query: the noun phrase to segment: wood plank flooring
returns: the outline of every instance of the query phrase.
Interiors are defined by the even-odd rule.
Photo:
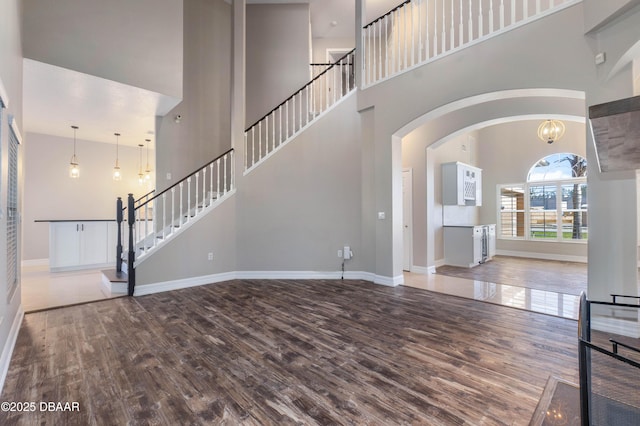
[[[579,295],[581,291],[587,291],[587,264],[583,263],[524,258],[505,256],[496,256],[490,261],[472,268],[464,268],[446,265],[437,268],[435,273],[450,276],[529,288],[567,294]]]
[[[1,401],[29,401],[80,402],[79,413],[0,413],[1,425],[222,424],[273,425],[305,424],[527,425],[550,374],[577,384],[577,322],[406,287],[388,288],[361,281],[307,280],[241,280],[135,298],[123,298],[26,315],[17,342]]]

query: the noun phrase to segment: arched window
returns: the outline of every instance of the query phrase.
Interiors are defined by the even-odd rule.
[[[545,157],[537,162],[530,170],[527,179],[528,182],[571,179],[574,178],[583,178],[587,176],[587,162],[585,158],[576,154],[568,153],[557,153]]]
[[[586,241],[588,233],[587,222],[587,162],[584,157],[570,153],[557,153],[542,158],[531,167],[525,184],[499,185],[499,237],[543,241]]]

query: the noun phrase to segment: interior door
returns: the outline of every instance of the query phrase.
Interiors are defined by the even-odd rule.
[[[410,271],[413,263],[413,241],[412,234],[413,230],[412,209],[412,169],[404,169],[402,176],[403,212],[403,270]]]

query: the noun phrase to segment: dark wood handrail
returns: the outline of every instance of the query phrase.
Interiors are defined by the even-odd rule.
[[[389,15],[406,5],[406,4],[411,3],[412,0],[406,0],[406,1],[400,4],[392,9],[388,12],[381,16],[377,18],[373,21],[363,27],[363,29],[365,29]]]
[[[188,178],[206,167],[210,164],[217,161],[235,150],[232,148],[225,152],[214,159],[202,165],[201,167],[194,169],[194,171],[188,174],[184,177],[172,185],[148,200],[136,207],[135,206],[135,210],[137,210],[154,200],[158,198],[164,194],[177,186],[182,182]]]
[[[247,132],[257,125],[266,118],[297,95],[330,70],[333,66],[337,65],[344,59],[351,55],[355,52],[355,48],[349,52],[339,59],[328,68],[319,74],[297,91],[279,104],[246,129],[245,128],[245,132]]]

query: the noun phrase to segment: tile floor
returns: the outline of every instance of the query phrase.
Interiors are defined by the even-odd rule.
[[[434,274],[420,274],[404,272],[405,286],[407,286],[471,299],[555,316],[577,320],[579,307],[579,296],[515,286]]]
[[[111,293],[102,283],[101,269],[96,269],[51,273],[46,265],[24,266],[21,271],[22,305],[25,312],[30,312],[45,309],[123,296],[123,294]]]

